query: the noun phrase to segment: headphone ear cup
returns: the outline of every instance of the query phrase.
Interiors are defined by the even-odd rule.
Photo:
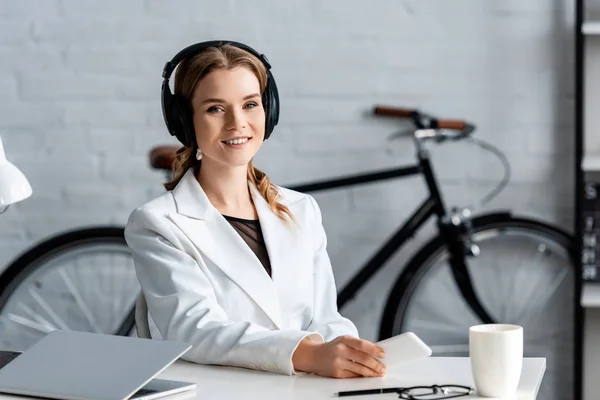
[[[278,123],[280,106],[278,90],[270,70],[271,66],[265,55],[257,52],[248,46],[238,42],[230,41],[211,41],[194,44],[182,50],[166,63],[163,69],[162,97],[161,97],[163,116],[169,133],[177,138],[184,146],[193,148],[197,147],[193,118],[193,111],[187,101],[177,95],[173,95],[169,86],[169,79],[176,66],[183,60],[192,55],[200,52],[208,47],[229,44],[240,48],[261,59],[267,71],[267,84],[262,98],[265,115],[265,131],[264,140],[268,139]]]
[[[173,95],[170,110],[170,121],[172,125],[172,131],[180,142],[186,147],[192,148],[196,146],[196,142],[192,111],[186,101],[181,97],[177,95]]]
[[[270,71],[267,71],[267,84],[263,98],[263,101],[265,109],[265,135],[264,140],[267,140],[270,136],[278,122],[279,118],[279,97],[277,87],[274,79]]]

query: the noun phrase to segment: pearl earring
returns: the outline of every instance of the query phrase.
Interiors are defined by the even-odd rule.
[[[198,147],[196,154],[196,158],[197,160],[201,160],[202,158],[202,153],[200,149]]]

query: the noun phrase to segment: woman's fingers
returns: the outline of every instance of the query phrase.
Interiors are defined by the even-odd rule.
[[[346,352],[345,357],[368,368],[374,372],[377,376],[381,376],[385,374],[385,366],[374,357],[378,357],[381,358],[381,353],[383,352],[379,347],[372,343],[367,341],[352,337],[344,337],[342,341],[346,346],[347,351]],[[366,376],[373,376],[373,374],[363,375]]]
[[[375,344],[366,340],[353,337],[349,336],[342,337],[342,342],[348,346],[356,350],[361,351],[370,355],[373,357],[384,358],[385,354],[383,350]]]
[[[372,370],[377,374],[381,376],[385,374],[385,366],[377,360],[368,354],[363,352],[352,349],[348,349],[351,353],[349,357],[352,360],[356,363],[362,364],[364,366]]]
[[[385,375],[385,366],[376,359],[385,357],[383,349],[371,342],[350,336],[340,336],[333,341],[323,345],[330,354],[329,358],[333,363],[332,368],[329,372],[325,372],[326,375],[338,378],[371,377],[380,377]]]
[[[370,368],[359,362],[354,362],[348,359],[344,366],[345,370],[352,372],[360,376],[369,377],[381,377],[382,375],[371,368]]]
[[[339,374],[338,378],[358,378],[364,376],[349,370],[342,370]]]

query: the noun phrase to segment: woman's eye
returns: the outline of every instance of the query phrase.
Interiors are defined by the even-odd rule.
[[[207,111],[211,113],[220,112],[218,111],[223,111],[222,107],[218,106],[213,106],[211,107],[210,107]]]
[[[251,103],[249,103],[245,106],[248,108],[253,108],[258,106],[258,104],[253,102]]]

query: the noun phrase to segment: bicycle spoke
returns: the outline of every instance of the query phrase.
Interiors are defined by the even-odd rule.
[[[50,329],[44,325],[28,319],[14,314],[9,314],[6,316],[0,316],[4,319],[7,319],[13,322],[29,328],[34,329],[40,332],[44,333],[48,333],[55,329]]]
[[[549,288],[541,292],[539,300],[531,303],[532,305],[537,303],[537,306],[533,306],[528,309],[524,309],[524,314],[519,320],[527,320],[531,318],[534,318],[540,315],[542,310],[546,307],[550,300],[557,292],[557,290],[560,286],[565,280],[569,272],[563,269],[557,276],[552,283]]]
[[[517,243],[517,247],[511,255],[509,262],[514,266],[510,271],[513,278],[508,280],[506,286],[510,287],[513,294],[513,296],[509,298],[499,298],[499,304],[504,304],[505,314],[505,321],[518,321],[517,312],[520,304],[519,299],[522,298],[523,291],[519,284],[529,280],[528,271],[524,266],[525,260],[527,259],[529,252],[524,245]],[[502,243],[497,241],[494,245],[498,252],[502,253]],[[499,263],[496,268],[500,268],[502,267]]]
[[[130,310],[135,306],[135,302],[137,298],[138,292],[134,292],[134,294],[128,302],[124,303],[130,305],[126,307],[123,309],[128,311],[124,314],[123,314],[121,319],[116,319],[114,320],[115,322],[112,327],[112,331],[117,332],[121,327],[125,321],[125,320],[129,314]]]
[[[30,294],[36,301],[50,316],[59,327],[63,330],[70,330],[66,323],[54,312],[47,302],[43,300],[39,294],[34,291],[35,290],[30,289],[29,292]]]
[[[531,288],[527,293],[522,303],[528,305],[532,305],[537,293],[544,291],[543,282],[539,280],[535,282],[535,287]],[[534,261],[531,263],[537,268],[539,268],[540,262],[543,252],[538,250],[534,254]],[[521,312],[515,320],[522,320],[525,315],[523,314],[527,312],[527,308],[521,310]]]
[[[32,318],[37,322],[45,326],[50,329],[56,329],[56,326],[55,326],[50,322],[38,313],[34,311],[29,307],[22,303],[21,304],[20,302],[19,307],[21,309]]]
[[[66,286],[75,300],[81,311],[89,324],[96,333],[101,333],[102,331],[89,309],[85,303],[79,292],[75,286],[69,278],[63,268],[59,269],[59,273],[63,280]]]

